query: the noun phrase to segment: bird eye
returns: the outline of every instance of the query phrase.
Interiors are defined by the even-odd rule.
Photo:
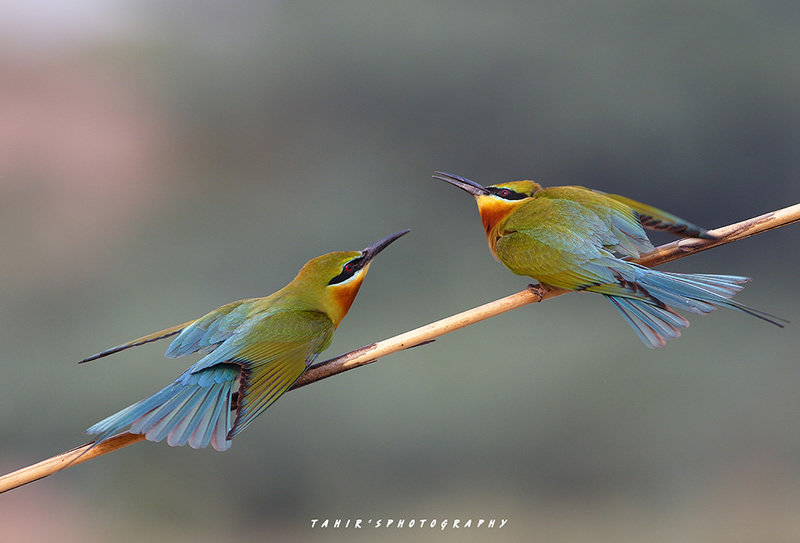
[[[343,269],[344,269],[344,271],[350,272],[354,270],[354,266],[352,262],[353,261],[346,263]]]
[[[510,194],[510,190],[505,188],[498,191],[497,195],[504,198],[509,196]]]

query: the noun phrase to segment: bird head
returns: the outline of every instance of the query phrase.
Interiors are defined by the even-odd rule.
[[[348,311],[365,277],[373,258],[393,242],[410,231],[407,229],[387,236],[359,251],[341,251],[329,253],[310,260],[303,266],[291,284],[295,295],[300,296],[311,306],[326,313],[337,327]]]
[[[433,178],[446,182],[463,190],[475,197],[484,226],[488,236],[498,223],[542,188],[538,183],[528,180],[514,181],[484,186],[465,178],[437,171]]]

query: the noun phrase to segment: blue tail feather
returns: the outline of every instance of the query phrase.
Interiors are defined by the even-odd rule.
[[[170,433],[168,439],[168,444],[172,446],[188,443],[203,422],[204,417],[207,412],[214,411],[217,405],[222,406],[225,402],[216,401],[222,391],[223,384],[219,383],[214,383],[206,392],[203,398],[195,404],[182,420]],[[197,437],[194,441],[202,443]],[[206,433],[204,428],[200,432]]]
[[[749,281],[747,277],[728,275],[700,274],[685,274],[661,272],[643,267],[644,272],[638,282],[644,286],[652,296],[674,307],[694,312],[708,313],[718,306],[722,306],[737,310],[758,318],[782,328],[788,321],[753,308],[731,299],[738,292],[744,288],[742,284]],[[686,304],[674,304],[661,296],[668,298],[676,296],[685,300]]]
[[[631,267],[624,270],[624,278],[618,284],[593,287],[589,289],[603,293],[634,329],[645,344],[652,348],[662,346],[667,340],[680,336],[680,329],[688,326],[689,322],[666,306],[701,314],[709,313],[720,306],[738,310],[781,327],[786,321],[732,300],[732,296],[743,289],[742,284],[750,280],[746,277],[730,275],[685,274],[661,272],[630,263]]]
[[[186,402],[193,402],[197,392],[199,392],[204,389],[180,388],[177,393],[165,401],[159,407],[155,408],[133,422],[130,430],[134,433],[146,434],[154,441],[161,441],[166,435],[161,433],[165,426],[172,421],[181,420]]]
[[[667,308],[663,308],[642,300],[617,296],[606,295],[607,299],[613,303],[616,308],[639,336],[643,343],[650,348],[656,348],[664,345],[667,339],[673,339],[681,336],[680,329],[690,326],[688,320]]]
[[[220,364],[195,373],[186,372],[174,382],[155,394],[99,422],[85,431],[89,434],[99,434],[98,443],[130,426],[130,433],[144,434],[149,441],[162,441],[165,437],[171,446],[188,444],[194,448],[203,448],[210,444],[217,450],[227,450],[232,442],[227,437],[231,429],[231,396],[241,370],[236,364]]]

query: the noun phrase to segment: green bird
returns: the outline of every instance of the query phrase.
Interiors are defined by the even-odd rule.
[[[149,441],[160,441],[166,438],[169,445],[202,448],[210,443],[218,452],[231,447],[231,440],[284,393],[331,343],[334,333],[350,308],[374,257],[395,240],[409,232],[404,230],[386,237],[360,251],[334,252],[309,260],[289,284],[269,296],[242,300],[227,304],[197,319],[137,339],[86,358],[82,362],[93,360],[130,348],[177,335],[167,349],[165,357],[174,358],[200,352],[205,355],[167,387],[90,427],[85,433],[98,435],[95,445],[130,426],[130,433],[143,434]]]
[[[604,295],[634,329],[646,346],[653,348],[663,346],[668,339],[680,337],[680,329],[690,326],[688,320],[669,307],[700,314],[708,313],[720,306],[736,309],[781,327],[783,320],[730,299],[750,278],[735,275],[684,274],[656,271],[624,259],[638,257],[655,249],[643,229],[663,230],[680,236],[713,239],[707,230],[669,213],[622,196],[608,194],[578,186],[544,187],[530,180],[516,181],[484,186],[464,178],[437,171],[434,178],[461,188],[475,197],[492,255],[516,274],[530,277],[543,284],[570,290],[594,292]]]

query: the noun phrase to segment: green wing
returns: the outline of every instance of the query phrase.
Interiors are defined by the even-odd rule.
[[[504,231],[497,243],[496,250],[498,258],[514,273],[525,275],[554,286],[572,289],[584,288],[593,284],[613,282],[613,276],[607,266],[607,260],[612,256],[607,248],[616,246],[619,242],[610,227],[594,212],[577,202],[559,198],[534,198],[511,214],[504,225]]]
[[[235,436],[284,393],[302,375],[318,354],[328,346],[333,337],[334,327],[329,317],[321,312],[281,309],[251,316],[213,351],[200,360],[189,370],[193,374],[212,366],[223,363],[234,363],[241,366],[241,371],[236,419],[228,437]]]
[[[655,230],[666,231],[681,237],[694,237],[708,239],[715,239],[712,235],[708,234],[707,230],[675,215],[651,206],[620,195],[600,193],[612,199],[622,203],[633,209],[638,215],[643,226],[649,229]]]
[[[639,217],[636,211],[624,203],[599,192],[582,187],[574,186],[566,186],[562,187],[553,187],[541,191],[541,195],[547,198],[574,201],[597,215],[608,227],[612,232],[616,245],[608,247],[622,255],[636,258],[645,253],[651,252],[654,248],[647,236]]]
[[[263,303],[264,298],[252,298],[228,303],[212,311],[186,326],[168,347],[165,356],[169,358],[176,358],[204,350],[213,349],[234,335],[247,320],[257,307],[259,303]]]

